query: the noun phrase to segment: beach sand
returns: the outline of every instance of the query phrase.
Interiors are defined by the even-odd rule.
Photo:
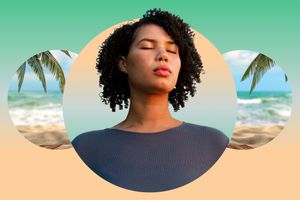
[[[19,132],[23,134],[25,138],[29,140],[31,142],[41,147],[47,148],[50,149],[66,149],[72,147],[72,146],[68,137],[65,127],[61,125],[18,125],[17,128]]]
[[[239,125],[235,127],[234,133],[228,146],[229,148],[236,149],[251,149],[256,148],[265,144],[269,142],[273,139],[281,132],[284,127],[284,126],[277,125],[273,125],[259,126],[253,127],[241,125]]]

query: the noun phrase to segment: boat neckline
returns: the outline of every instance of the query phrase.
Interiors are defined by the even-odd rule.
[[[151,132],[146,132],[134,131],[130,131],[114,128],[107,128],[107,130],[117,131],[119,132],[131,134],[144,135],[155,135],[171,131],[172,130],[180,128],[188,124],[189,123],[187,123],[183,121],[182,122],[181,124],[174,127],[169,128],[161,131]]]

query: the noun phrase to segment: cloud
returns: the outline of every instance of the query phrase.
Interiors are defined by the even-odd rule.
[[[24,82],[25,80],[28,81],[39,81],[38,77],[37,76],[34,72],[26,72],[24,76]],[[45,79],[48,80],[54,79],[53,75],[50,73],[45,73],[44,71]],[[17,74],[18,73],[15,73],[11,80],[12,81],[18,81]]]
[[[71,58],[69,57],[64,53],[59,50],[52,50],[50,51],[60,64],[65,74],[68,73],[69,70],[72,65],[72,64],[75,60],[77,58],[77,54],[74,53],[70,51],[69,52],[71,56]]]
[[[227,62],[234,76],[234,80],[237,88],[237,90],[247,90],[251,87],[252,79],[253,76],[250,76],[249,78],[242,82],[240,81],[242,76],[247,68],[259,53],[251,51],[243,50],[238,50],[234,51],[231,51],[223,54],[224,58]],[[284,78],[284,73],[282,69],[276,64],[275,65],[275,66],[266,72],[261,80],[257,85],[255,90],[259,91],[259,90],[263,91],[264,90],[288,90]]]
[[[42,90],[42,86],[40,81],[37,76],[34,72],[26,72],[24,78],[23,84],[22,86],[22,90]],[[48,90],[58,90],[58,85],[59,83],[55,79],[51,73],[44,73]],[[10,90],[17,90],[18,86],[18,83],[17,74],[15,73],[11,80],[10,85]]]
[[[24,76],[24,81],[39,81],[38,77],[37,76],[34,72],[26,72]],[[51,81],[51,80],[55,80],[54,76],[49,72],[50,73],[46,73],[44,72],[45,79]],[[17,81],[18,79],[17,80],[17,75],[16,73],[13,77],[12,81]]]
[[[236,51],[231,51],[223,54],[224,58],[228,63],[231,66],[238,67],[244,69],[248,66],[250,65],[250,64],[259,53],[251,51],[245,50],[234,50]]]
[[[64,59],[66,59],[64,58],[68,55],[66,55],[59,50],[50,50],[50,51],[55,58],[56,58],[58,62],[60,62]]]
[[[245,70],[255,58],[259,53],[253,51],[243,50],[234,50],[236,51],[231,51],[223,54],[224,58],[227,62],[229,64],[230,68],[236,71],[239,71],[240,69]],[[283,71],[277,63],[275,61],[275,66],[267,72],[270,73],[274,73],[283,72]]]

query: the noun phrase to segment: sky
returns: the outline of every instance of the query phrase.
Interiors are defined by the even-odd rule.
[[[250,91],[253,76],[249,76],[247,79],[242,82],[240,81],[243,75],[247,68],[259,53],[251,51],[243,50],[234,50],[236,51],[231,51],[223,54],[224,58],[228,64],[233,76],[237,90],[238,91]],[[275,66],[265,73],[258,84],[255,87],[254,91],[291,91],[291,87],[289,83],[285,81],[285,73],[276,62]]]
[[[30,66],[26,65],[26,70],[22,86],[21,91],[30,91],[34,90],[43,91],[42,83],[41,82],[37,77],[35,73],[32,70]],[[72,52],[69,52],[72,58],[69,57],[59,50],[50,50],[50,51],[60,64],[64,73],[66,79],[68,73],[73,63],[77,56],[78,55]],[[43,68],[45,76],[46,81],[47,91],[59,91],[59,82],[55,80],[49,69],[45,68]],[[18,90],[18,81],[17,74],[15,73],[11,80],[9,89],[10,91],[17,90]],[[16,66],[16,70],[17,70],[19,66]],[[21,62],[20,65],[22,64]]]

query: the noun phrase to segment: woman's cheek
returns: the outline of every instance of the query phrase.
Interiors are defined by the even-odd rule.
[[[181,66],[181,64],[180,60],[173,63],[173,65],[175,70],[178,76]]]

